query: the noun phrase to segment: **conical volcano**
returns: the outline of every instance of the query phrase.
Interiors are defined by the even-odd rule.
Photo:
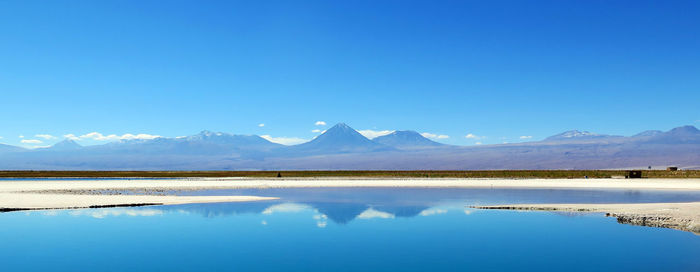
[[[371,141],[349,126],[343,123],[339,123],[309,142],[295,146],[293,151],[315,154],[349,153],[366,152],[393,150],[388,146]]]

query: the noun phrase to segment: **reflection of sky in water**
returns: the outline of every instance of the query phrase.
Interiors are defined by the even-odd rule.
[[[363,190],[280,190],[262,191],[283,196],[279,201],[197,204],[104,209],[60,210],[0,213],[0,259],[3,271],[41,271],[45,270],[86,271],[98,270],[107,271],[215,271],[226,270],[249,271],[399,271],[532,270],[600,271],[611,270],[657,271],[700,271],[700,237],[690,233],[673,230],[616,224],[615,219],[596,214],[558,214],[546,212],[528,212],[475,210],[464,207],[473,203],[528,202],[532,197],[527,194],[545,194],[543,202],[558,202],[563,199],[610,201],[663,199],[679,195],[673,192],[662,193],[617,191],[604,193],[583,191],[550,192],[544,191],[514,192],[491,191],[467,192],[419,190]],[[698,195],[678,196],[691,199]]]

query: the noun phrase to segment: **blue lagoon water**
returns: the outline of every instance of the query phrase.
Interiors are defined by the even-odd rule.
[[[274,189],[191,191],[176,193],[190,195],[247,195],[278,196],[279,200],[258,202],[199,204],[100,209],[56,210],[0,213],[0,271],[329,271],[535,271],[548,270],[581,271],[700,271],[700,236],[676,230],[618,224],[615,219],[596,213],[525,212],[469,209],[468,205],[515,203],[590,203],[699,201],[700,192],[605,190],[542,190],[339,188],[318,189]]]

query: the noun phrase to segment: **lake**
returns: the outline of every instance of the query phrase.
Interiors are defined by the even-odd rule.
[[[197,204],[124,208],[35,211],[0,213],[0,271],[155,271],[407,271],[495,271],[508,270],[529,271],[552,270],[581,271],[700,271],[700,236],[677,230],[625,225],[599,213],[573,213],[529,212],[469,209],[469,205],[532,203],[634,203],[700,201],[700,192],[633,190],[468,189],[387,188],[303,188],[299,189],[248,189],[169,192],[181,195],[245,195],[278,196],[280,200],[257,202]]]

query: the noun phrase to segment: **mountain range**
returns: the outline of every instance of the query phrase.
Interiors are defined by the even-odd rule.
[[[240,135],[206,131],[187,137],[167,138],[163,137],[147,140],[124,140],[101,145],[83,146],[72,140],[67,139],[47,148],[30,149],[0,144],[0,169],[15,170],[27,169],[36,170],[282,170],[338,169],[414,170],[423,169],[448,170],[509,169],[619,169],[676,166],[686,169],[700,169],[700,131],[693,126],[678,127],[666,132],[651,130],[627,137],[574,130],[561,133],[539,141],[521,143],[474,146],[454,146],[435,142],[414,131],[396,131],[384,136],[368,139],[346,124],[340,123],[308,142],[297,145],[287,146],[271,142],[257,135]]]

